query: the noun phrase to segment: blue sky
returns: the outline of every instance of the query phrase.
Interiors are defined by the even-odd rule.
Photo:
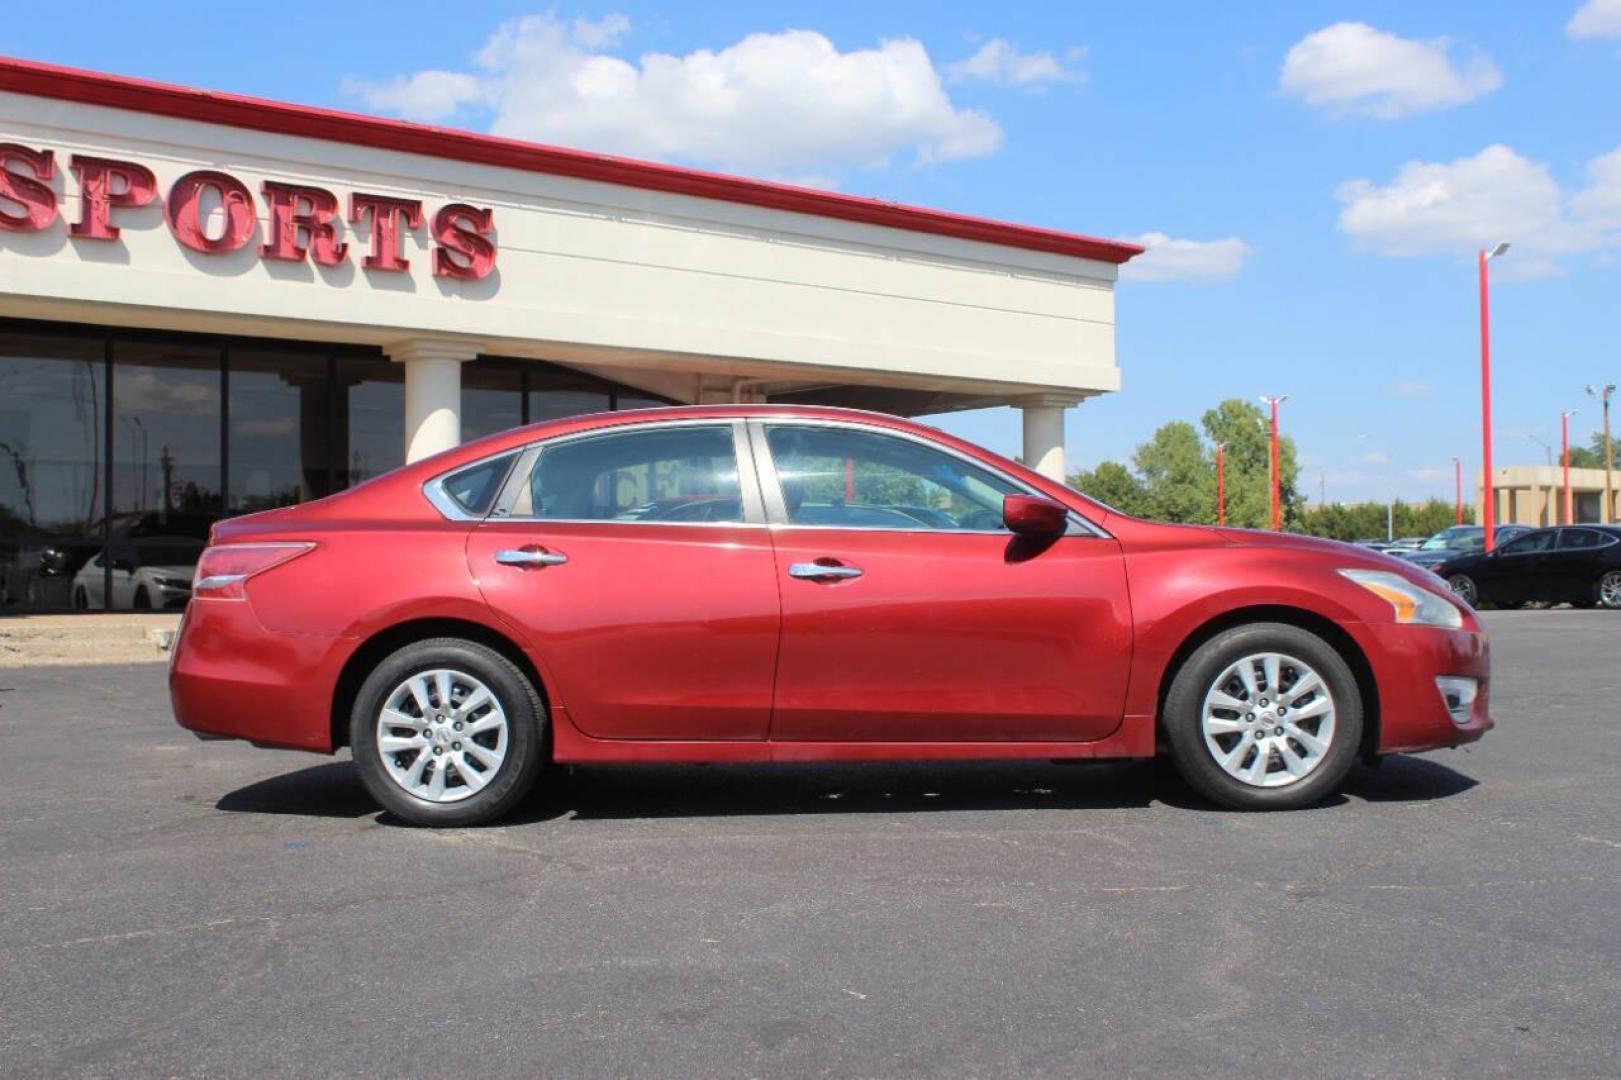
[[[1474,247],[1498,236],[1515,242],[1493,294],[1499,463],[1543,461],[1536,435],[1557,447],[1559,411],[1576,406],[1583,437],[1599,420],[1584,383],[1621,379],[1621,120],[1621,0],[1544,0],[1534,3],[1051,4],[903,3],[581,4],[548,8],[504,3],[282,4],[202,10],[182,28],[135,5],[93,5],[70,18],[12,17],[0,30],[0,50],[13,55],[288,100],[418,117],[837,187],[853,192],[1105,236],[1160,234],[1181,242],[1158,257],[1119,289],[1119,360],[1126,388],[1073,410],[1068,442],[1072,465],[1125,455],[1166,419],[1192,418],[1221,397],[1289,392],[1283,424],[1300,446],[1305,491],[1334,499],[1450,496],[1452,454],[1475,468],[1480,455]],[[720,123],[670,103],[709,79],[732,80],[753,105]],[[1018,449],[1016,417],[996,410],[950,418],[944,425],[1007,452]],[[627,78],[632,84],[612,110],[583,110],[557,78]],[[821,79],[790,70],[821,57]]]

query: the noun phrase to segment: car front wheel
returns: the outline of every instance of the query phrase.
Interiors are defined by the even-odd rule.
[[[1240,626],[1220,633],[1195,651],[1177,674],[1168,693],[1163,721],[1175,765],[1186,780],[1200,793],[1221,805],[1244,810],[1291,809],[1312,804],[1335,792],[1354,761],[1361,738],[1364,711],[1356,679],[1339,653],[1319,636],[1292,625],[1265,623]]]
[[[353,757],[365,787],[388,811],[413,824],[429,826],[466,826],[490,821],[512,810],[533,788],[544,759],[546,712],[530,680],[507,657],[479,643],[444,637],[411,644],[388,656],[371,672],[357,695],[350,726]]]
[[[1467,575],[1462,573],[1452,575],[1447,579],[1449,587],[1458,598],[1471,607],[1478,607],[1478,589],[1474,580]]]

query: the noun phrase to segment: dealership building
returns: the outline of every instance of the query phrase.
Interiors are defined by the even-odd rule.
[[[666,403],[817,402],[919,416],[1003,404],[1022,410],[1024,460],[1061,477],[1066,410],[1117,387],[1113,291],[1119,265],[1141,250],[1129,244],[681,168],[14,60],[0,63],[0,610],[141,605],[125,577],[156,555],[118,554],[116,543],[190,535],[193,546],[210,519],[318,497],[466,439],[545,418]]]

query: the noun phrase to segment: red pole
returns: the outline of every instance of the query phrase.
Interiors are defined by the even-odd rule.
[[[1495,496],[1493,478],[1489,308],[1488,289],[1487,253],[1482,249],[1478,254],[1481,360],[1483,451],[1482,456],[1483,478],[1483,492],[1482,523],[1484,530],[1484,550],[1490,553],[1494,548]]]
[[[1563,523],[1567,525],[1573,524],[1572,501],[1572,493],[1570,475],[1569,420],[1571,412],[1567,411],[1562,413],[1562,456],[1563,478]]]
[[[1216,447],[1216,490],[1218,525],[1225,526],[1224,469],[1224,444],[1218,443]]]
[[[1461,459],[1454,458],[1455,468],[1455,496],[1456,524],[1463,525],[1462,487],[1461,480]]]
[[[1281,531],[1281,498],[1280,493],[1278,402],[1275,397],[1271,402],[1271,444],[1270,448],[1272,483],[1271,488],[1271,531]]]

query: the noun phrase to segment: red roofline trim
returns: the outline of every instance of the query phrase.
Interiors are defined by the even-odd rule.
[[[801,187],[437,127],[130,78],[0,56],[0,91],[336,142],[679,194],[1121,264],[1144,251],[1142,247],[1127,243]]]

